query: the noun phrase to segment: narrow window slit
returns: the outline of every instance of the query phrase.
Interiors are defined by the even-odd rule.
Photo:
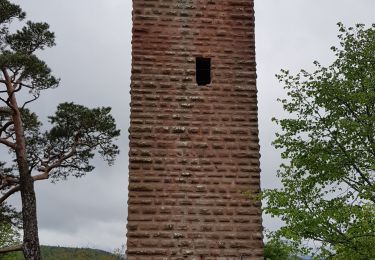
[[[198,86],[202,86],[207,85],[211,83],[211,59],[209,58],[196,57],[196,81],[198,85]]]

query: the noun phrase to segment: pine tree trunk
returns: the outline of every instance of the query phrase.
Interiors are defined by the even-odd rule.
[[[20,179],[22,206],[23,228],[24,233],[23,240],[23,253],[26,260],[41,260],[41,253],[39,244],[38,229],[37,220],[36,203],[36,199],[34,187],[34,182],[31,176],[28,171],[28,167],[27,162],[23,162],[20,160],[18,160],[18,164],[20,173]]]
[[[24,235],[23,242],[23,253],[26,260],[41,260],[41,255],[39,243],[37,219],[36,204],[36,199],[34,187],[34,181],[30,172],[28,163],[25,137],[23,124],[19,107],[14,93],[15,89],[9,76],[6,70],[3,69],[3,73],[6,80],[7,89],[10,102],[13,112],[12,117],[14,128],[16,143],[15,151],[18,167],[20,179],[20,189],[22,204],[23,228]]]

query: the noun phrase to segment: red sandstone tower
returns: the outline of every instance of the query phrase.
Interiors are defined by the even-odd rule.
[[[242,193],[257,194],[260,190],[260,180],[257,110],[253,0],[133,0],[133,22],[130,147],[127,252],[130,259],[262,259],[263,255],[261,212],[260,202]]]

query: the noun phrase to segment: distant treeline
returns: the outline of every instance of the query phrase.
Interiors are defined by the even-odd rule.
[[[100,250],[95,249],[83,248],[69,248],[65,247],[45,246],[41,246],[42,258],[44,260],[73,260],[71,259],[80,260],[121,260],[125,258],[120,257],[108,252]],[[17,252],[15,253],[11,253],[4,255],[0,255],[0,260],[25,260],[21,252]]]

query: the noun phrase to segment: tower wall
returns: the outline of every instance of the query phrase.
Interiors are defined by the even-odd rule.
[[[253,0],[133,0],[133,28],[132,51],[130,153],[127,249],[129,259],[239,259],[263,259],[261,204],[254,197],[260,190],[260,180],[258,135]],[[211,84],[199,87],[196,80],[196,57],[211,58]]]

